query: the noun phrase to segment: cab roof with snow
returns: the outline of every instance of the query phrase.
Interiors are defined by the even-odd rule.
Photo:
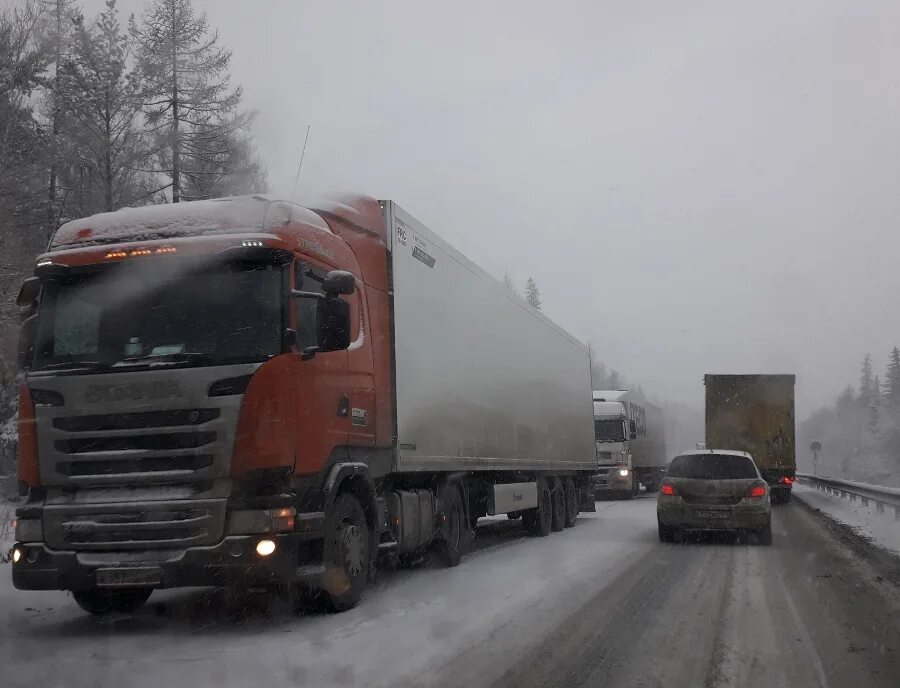
[[[139,241],[149,241],[208,235],[263,232],[290,224],[303,224],[331,234],[331,229],[319,214],[297,204],[260,195],[251,195],[171,204],[126,208],[117,211],[97,214],[65,223],[54,234],[49,247],[50,251],[95,245]]]

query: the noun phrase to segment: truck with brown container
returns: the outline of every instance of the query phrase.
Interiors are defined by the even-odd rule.
[[[770,488],[772,500],[776,504],[789,501],[796,470],[795,455],[794,374],[706,374],[705,379],[705,402],[706,449],[742,450],[750,454]]]

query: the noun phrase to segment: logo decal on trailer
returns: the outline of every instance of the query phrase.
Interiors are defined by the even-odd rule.
[[[433,268],[436,262],[436,259],[427,253],[418,246],[414,246],[412,253],[413,257],[415,258],[430,268]]]
[[[399,244],[403,246],[407,246],[407,232],[406,227],[400,220],[396,220],[396,237]]]
[[[367,409],[357,408],[353,407],[351,415],[351,419],[352,425],[364,427],[368,425],[367,413]]]

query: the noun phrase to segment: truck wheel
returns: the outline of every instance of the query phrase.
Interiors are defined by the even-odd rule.
[[[578,492],[573,478],[565,478],[563,482],[565,495],[565,527],[573,527],[576,523],[579,510],[578,497]]]
[[[523,514],[523,521],[525,526],[532,535],[543,537],[547,536],[551,532],[552,512],[552,501],[551,492],[547,483],[542,477],[537,480],[538,506],[534,509],[530,509]]]
[[[566,504],[564,488],[562,482],[558,477],[552,480],[553,487],[551,491],[551,504],[552,508],[551,529],[554,532],[559,532],[563,530],[565,526],[566,512]]]
[[[324,545],[325,549],[324,556],[325,572],[322,586],[328,606],[335,612],[345,611],[356,606],[360,600],[367,583],[369,565],[369,531],[363,510],[356,498],[348,493],[340,493],[335,501]]]
[[[465,512],[462,497],[458,488],[452,485],[447,487],[445,493],[446,523],[442,538],[437,544],[436,551],[439,561],[449,567],[457,566],[461,561],[465,548],[467,535],[465,525]]]
[[[126,613],[132,613],[145,604],[152,592],[152,588],[136,588],[130,589],[111,591],[97,589],[78,591],[73,591],[73,597],[78,605],[86,612],[96,615],[101,615],[113,612]]]

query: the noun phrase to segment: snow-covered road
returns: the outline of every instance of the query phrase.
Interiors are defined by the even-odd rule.
[[[774,546],[767,548],[718,539],[666,546],[657,541],[653,498],[632,501],[598,503],[598,513],[582,515],[576,527],[543,539],[528,538],[516,523],[499,520],[480,525],[477,549],[455,569],[406,570],[382,575],[359,608],[345,614],[296,617],[280,605],[235,623],[225,615],[220,594],[196,590],[155,593],[147,607],[134,615],[95,620],[83,614],[65,593],[28,593],[12,590],[7,566],[0,569],[0,686],[217,688],[257,686],[631,686],[891,686],[900,686],[900,602],[896,585],[851,555],[843,543],[801,505],[776,510]]]

